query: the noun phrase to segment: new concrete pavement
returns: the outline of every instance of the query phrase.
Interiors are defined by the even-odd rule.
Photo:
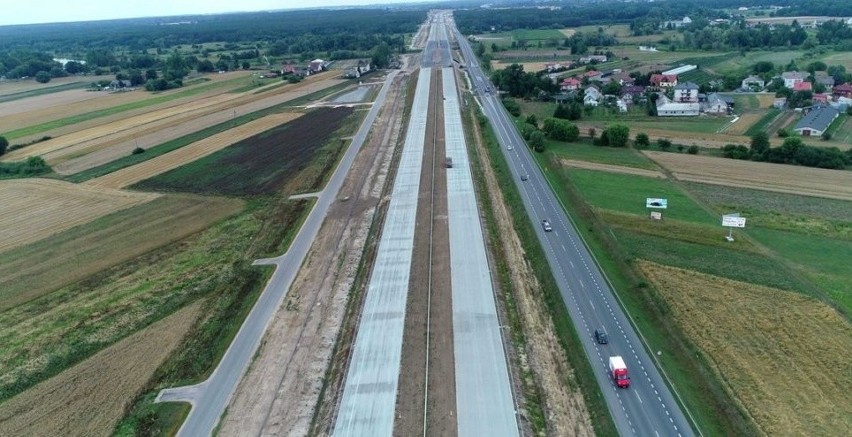
[[[672,392],[618,302],[590,252],[562,207],[496,94],[496,90],[482,71],[466,39],[455,29],[471,81],[482,107],[496,134],[529,217],[534,227],[571,318],[618,430],[620,435],[655,436],[692,436],[694,432],[674,397]],[[624,358],[632,378],[632,383],[629,389],[616,389],[607,370],[608,357],[618,354]],[[609,344],[599,345],[594,341],[592,333],[599,328],[605,328],[609,334]],[[553,232],[544,232],[541,223],[545,219],[550,220]],[[521,175],[529,175],[528,181],[521,181]]]
[[[390,85],[398,72],[394,71],[387,76],[377,98],[325,188],[318,196],[316,203],[286,253],[279,257],[257,261],[256,265],[275,265],[275,271],[217,367],[207,380],[197,385],[161,390],[156,402],[182,401],[191,403],[192,407],[188,416],[178,432],[179,436],[206,436],[211,434],[228,404],[239,382],[249,365],[273,316],[284,299],[318,232],[331,204],[336,201],[339,190],[379,111],[384,104]]]

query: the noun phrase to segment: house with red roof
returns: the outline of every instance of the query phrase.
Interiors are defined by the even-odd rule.
[[[570,77],[563,80],[560,84],[560,89],[563,91],[571,91],[579,89],[580,85],[581,85],[581,81],[574,77]]]
[[[793,87],[793,91],[812,91],[812,82],[803,81],[801,82],[796,82]]]
[[[833,95],[837,97],[841,97],[852,98],[852,84],[844,83],[833,88]]]
[[[669,88],[673,87],[677,85],[678,81],[677,75],[652,74],[650,78],[650,82],[652,86],[660,88]]]

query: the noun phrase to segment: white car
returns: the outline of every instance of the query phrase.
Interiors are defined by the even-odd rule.
[[[548,220],[546,219],[541,221],[542,225],[542,226],[545,232],[550,232],[552,231],[552,227]]]
[[[509,145],[507,148],[507,150],[511,150],[509,151],[513,150],[513,146]]]

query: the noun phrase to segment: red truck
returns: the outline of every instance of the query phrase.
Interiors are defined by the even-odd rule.
[[[614,381],[619,388],[627,388],[630,384],[627,367],[621,356],[613,356],[609,358],[609,368]]]

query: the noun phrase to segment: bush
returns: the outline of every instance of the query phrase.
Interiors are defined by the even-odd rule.
[[[691,145],[687,150],[688,155],[689,154],[696,155],[699,153],[699,147],[696,145]]]
[[[50,81],[52,77],[49,72],[45,71],[38,71],[35,76],[35,80],[40,83],[46,83]]]
[[[629,127],[624,125],[616,124],[604,130],[603,136],[605,134],[607,138],[607,145],[614,147],[626,147],[629,139]]]
[[[727,144],[722,149],[723,156],[727,158],[738,159],[749,159],[750,155],[749,150],[745,145]]]
[[[144,149],[140,147],[137,147],[132,151],[132,155],[137,155],[145,152],[145,149]]]
[[[9,144],[8,141],[5,137],[1,136],[0,137],[0,155],[1,157],[5,153],[7,148]]]
[[[588,133],[589,137],[592,139],[594,139],[596,136],[596,132],[595,128],[589,128]]]
[[[518,117],[521,115],[521,109],[519,105],[514,100],[510,99],[503,99],[502,102],[507,111],[513,116]]]
[[[532,132],[528,141],[529,146],[535,151],[540,153],[544,151],[544,140],[545,138],[543,132],[536,130]]]
[[[649,136],[645,133],[638,133],[634,141],[634,147],[641,149],[645,149],[649,147],[650,143]]]
[[[544,121],[544,133],[550,138],[559,141],[572,142],[577,140],[579,136],[579,129],[573,124],[566,121],[555,118],[549,118]]]
[[[777,133],[778,137],[785,138],[789,137],[790,135],[789,131],[786,129],[779,129],[779,131]]]
[[[669,140],[664,138],[661,138],[657,140],[657,144],[660,149],[664,151],[668,151],[671,147],[673,143]]]
[[[832,137],[830,133],[826,131],[826,132],[823,133],[821,137],[822,137],[823,140],[827,141],[831,139]]]

